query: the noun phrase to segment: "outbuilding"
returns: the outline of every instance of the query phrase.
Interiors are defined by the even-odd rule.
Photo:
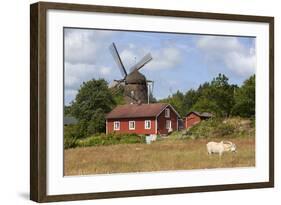
[[[106,134],[114,132],[119,133],[132,133],[148,135],[159,134],[167,134],[173,131],[178,130],[178,120],[180,117],[176,110],[169,104],[163,103],[155,103],[151,104],[133,104],[119,105],[109,113],[106,116]]]
[[[213,115],[211,113],[205,112],[199,113],[201,112],[191,111],[193,112],[189,112],[184,119],[185,130],[186,129],[187,129],[199,123],[203,120],[205,120],[211,118]]]

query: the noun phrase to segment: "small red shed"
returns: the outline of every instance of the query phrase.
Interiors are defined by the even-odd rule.
[[[178,130],[178,120],[180,117],[176,110],[170,105],[165,103],[155,103],[151,104],[133,104],[119,105],[109,113],[106,116],[106,133],[110,133],[114,132],[119,133],[132,133],[149,135],[152,134],[167,134],[170,132]]]
[[[212,114],[210,113],[205,112],[201,113],[200,112],[192,111],[193,112],[189,112],[186,116],[184,120],[185,129],[187,129],[195,125],[196,124],[197,124],[203,120],[204,120],[208,119],[212,117]]]

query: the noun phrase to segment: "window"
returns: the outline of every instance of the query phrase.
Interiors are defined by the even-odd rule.
[[[151,129],[151,120],[145,120],[145,129]]]
[[[114,121],[114,130],[120,130],[120,122],[118,121]]]
[[[135,121],[129,121],[129,130],[135,130]]]
[[[168,118],[170,117],[170,110],[171,109],[167,108],[165,110],[165,117]]]
[[[166,120],[166,129],[171,129],[171,120]]]

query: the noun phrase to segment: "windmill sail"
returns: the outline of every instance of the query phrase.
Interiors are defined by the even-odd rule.
[[[117,64],[121,73],[123,78],[125,78],[127,76],[127,72],[121,60],[120,56],[116,47],[114,43],[112,43],[110,47],[110,49],[111,53]]]
[[[136,70],[139,70],[140,69],[150,61],[152,60],[152,57],[150,53],[149,53],[143,57],[139,62],[132,67],[131,67],[130,71],[132,72]]]

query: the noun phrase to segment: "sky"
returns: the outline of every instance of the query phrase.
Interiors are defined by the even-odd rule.
[[[64,28],[64,52],[65,104],[68,105],[74,100],[81,84],[89,80],[103,78],[110,84],[115,80],[122,79],[122,76],[110,52],[109,47],[113,42],[115,43],[124,65],[128,73],[130,67],[140,60],[146,53],[151,53],[153,59],[139,71],[145,75],[147,79],[154,81],[153,95],[158,99],[165,98],[178,90],[184,93],[190,89],[197,89],[200,84],[210,81],[220,73],[225,74],[229,79],[229,83],[240,85],[250,76],[255,74],[256,66],[255,37],[220,36],[193,34],[184,34],[149,32],[123,31],[88,29]]]

